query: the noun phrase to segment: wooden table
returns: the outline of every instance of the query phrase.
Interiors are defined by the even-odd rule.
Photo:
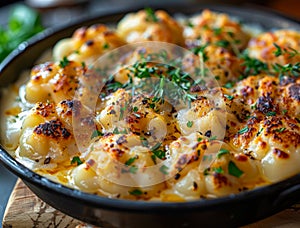
[[[18,180],[10,198],[6,209],[3,221],[3,228],[13,228],[28,227],[41,228],[45,227],[66,228],[70,228],[74,227],[79,228],[97,228],[94,226],[90,226],[64,214],[51,207],[34,195],[25,185],[21,180]],[[291,228],[296,228],[300,227],[300,203],[275,215],[250,225],[245,226],[242,228],[260,228],[264,227]]]

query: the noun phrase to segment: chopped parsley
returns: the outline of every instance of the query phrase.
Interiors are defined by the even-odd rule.
[[[217,154],[217,158],[221,158],[223,155],[231,153],[229,151],[229,150],[221,148]]]
[[[195,26],[193,24],[189,19],[186,24],[188,27],[193,28]]]
[[[282,133],[285,129],[286,130],[285,126],[284,128],[283,126],[282,128],[276,129],[276,132]]]
[[[233,87],[235,83],[233,82],[228,82],[223,86],[228,89],[234,88]]]
[[[187,123],[187,127],[190,128],[193,126],[193,121],[188,121]]]
[[[129,191],[129,194],[137,196],[141,195],[144,193],[139,189],[135,189],[131,191]]]
[[[228,171],[230,175],[240,178],[238,177],[241,177],[244,172],[238,168],[234,162],[232,161],[230,161],[228,165]]]
[[[149,146],[149,142],[148,141],[145,137],[141,136],[140,137],[141,143],[144,147],[148,147]]]
[[[270,111],[265,114],[268,116],[275,116],[276,114],[276,112],[272,111]]]
[[[217,136],[212,136],[207,140],[212,141],[217,139]]]
[[[120,131],[118,128],[119,127],[115,127],[112,133],[115,134],[127,134],[128,133],[126,129]]]
[[[170,168],[164,165],[163,165],[159,168],[160,172],[161,172],[166,175],[168,174],[168,171],[166,171]]]
[[[224,172],[224,171],[222,167],[217,167],[213,168],[213,171],[219,174],[225,173]]]
[[[129,171],[130,173],[135,174],[137,172],[138,168],[139,167],[134,166],[130,166]]]
[[[165,159],[166,154],[165,151],[161,150],[159,150],[159,149],[161,145],[161,143],[158,143],[151,148],[151,152],[152,152],[154,156],[160,159]]]
[[[133,162],[134,164],[134,161],[138,158],[137,154],[136,156],[129,158],[125,163],[126,166],[130,166]]]
[[[191,49],[192,52],[197,55],[201,55],[202,57],[204,62],[206,62],[208,59],[207,52],[206,54],[205,48],[209,45],[207,44],[204,45],[195,47]]]
[[[147,7],[146,9],[145,7],[146,17],[146,21],[151,22],[158,22],[159,20],[157,16],[155,14],[154,10],[151,8]]]
[[[108,49],[109,48],[109,44],[107,43],[106,42],[103,46],[103,49]]]
[[[256,136],[259,136],[264,129],[265,128],[261,128],[257,133]]]
[[[82,165],[80,164],[84,164],[83,163],[79,157],[80,156],[74,156],[71,161],[71,164],[77,164],[77,166]]]
[[[218,40],[220,41],[216,41],[215,44],[217,46],[221,47],[226,48],[230,45],[229,41],[225,40]]]
[[[248,126],[245,126],[245,127],[239,130],[238,133],[240,135],[248,132],[249,130]]]
[[[118,90],[118,89],[123,87],[123,84],[117,81],[115,81],[115,82],[107,84],[107,86],[106,86],[108,91],[110,91],[114,92]]]
[[[65,68],[68,64],[69,65],[70,62],[66,56],[64,57],[63,58],[60,62],[59,65],[61,68]]]
[[[154,150],[156,151],[152,151],[154,155],[160,159],[165,159],[165,153],[166,155],[165,151],[161,150]]]
[[[91,140],[92,139],[99,136],[103,136],[103,133],[98,130],[94,130],[91,136]]]
[[[232,100],[234,99],[234,96],[225,94],[224,95],[227,99],[231,101]]]
[[[213,28],[214,35],[216,35],[217,36],[221,34],[222,30],[222,28]]]

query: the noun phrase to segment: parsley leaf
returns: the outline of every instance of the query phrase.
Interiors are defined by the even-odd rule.
[[[80,156],[74,156],[71,161],[71,164],[77,164],[77,166],[82,165],[80,164],[84,164],[83,163],[79,157]]]
[[[103,136],[103,133],[97,130],[94,130],[91,136],[91,140],[92,139],[99,136]]]
[[[230,161],[228,165],[228,171],[230,175],[240,178],[238,177],[241,177],[244,172],[238,168],[234,162],[232,161]]]
[[[160,172],[161,172],[166,175],[168,174],[168,171],[166,171],[170,168],[164,165],[163,165],[159,168]]]
[[[238,133],[240,135],[248,132],[249,130],[248,126],[245,126],[245,127],[239,130]]]
[[[61,68],[65,68],[68,64],[69,66],[70,61],[68,60],[66,56],[65,55],[61,61],[60,61],[59,65]]]
[[[221,158],[223,155],[231,153],[229,151],[229,150],[221,148],[217,154],[217,158]]]
[[[188,121],[187,123],[187,127],[191,128],[193,125],[193,121]]]
[[[137,196],[141,195],[144,193],[139,189],[135,189],[131,191],[129,191],[129,194]]]
[[[150,22],[158,22],[159,20],[157,16],[155,14],[154,10],[151,8],[147,7],[146,9],[145,7],[146,16],[146,20]]]

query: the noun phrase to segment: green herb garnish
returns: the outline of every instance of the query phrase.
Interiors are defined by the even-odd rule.
[[[209,45],[207,44],[204,45],[195,47],[191,49],[192,52],[197,55],[201,55],[204,62],[206,62],[208,59],[207,52],[206,54],[205,48]]]
[[[245,126],[245,127],[238,131],[239,136],[240,135],[248,132],[249,130],[248,126]]]
[[[218,40],[220,41],[216,41],[215,44],[215,45],[220,47],[227,48],[230,44],[230,42],[226,40]]]
[[[108,83],[107,86],[107,90],[114,92],[118,90],[118,89],[123,87],[123,84],[119,82],[116,81],[112,83]]]
[[[268,66],[267,64],[257,59],[249,57],[247,53],[248,52],[246,52],[239,57],[244,61],[241,65],[245,67],[244,71],[244,75],[246,76],[253,75],[257,75],[262,72],[267,72],[269,71]]]
[[[138,158],[137,154],[136,156],[129,158],[125,163],[126,166],[130,166],[133,162],[134,164],[134,161]]]
[[[278,57],[285,54],[288,54],[289,57],[287,58],[293,58],[295,56],[300,54],[298,51],[290,47],[286,48],[282,48],[278,45],[275,43],[272,44],[276,47],[276,50],[274,52],[275,56]]]
[[[106,42],[103,46],[103,49],[108,49],[109,48],[109,44],[107,43]]]
[[[276,132],[282,133],[285,129],[286,130],[285,126],[284,128],[283,126],[282,128],[276,129]]]
[[[135,174],[137,172],[138,168],[139,167],[134,166],[130,166],[129,168],[129,172],[133,174]]]
[[[139,189],[135,189],[131,191],[129,191],[129,194],[137,196],[141,195],[144,193]]]
[[[61,68],[65,68],[68,64],[69,66],[70,61],[68,60],[66,56],[64,57],[63,58],[60,62],[59,65]]]
[[[268,116],[275,116],[276,114],[276,112],[272,111],[270,111],[265,114]]]
[[[221,34],[222,30],[222,28],[213,28],[214,35],[216,35],[217,36]]]
[[[229,151],[229,150],[221,148],[217,154],[217,158],[221,158],[223,155],[231,153]]]
[[[159,20],[157,16],[155,14],[154,10],[151,8],[147,7],[146,9],[145,7],[146,16],[146,20],[150,22],[158,22]]]
[[[213,136],[211,137],[207,140],[212,141],[217,139],[217,136]]]
[[[215,167],[217,168],[213,168],[213,171],[219,174],[220,174],[224,173],[224,171],[222,167]]]
[[[91,140],[92,139],[99,136],[103,136],[103,133],[98,130],[94,130],[91,136]]]
[[[78,167],[80,164],[84,164],[83,163],[79,157],[80,156],[74,156],[71,161],[71,164],[77,164]]]
[[[230,99],[230,101],[234,99],[234,96],[230,95],[224,94],[224,98],[225,96],[229,101]]]
[[[244,172],[238,168],[234,162],[232,161],[230,161],[228,165],[228,171],[230,175],[240,178],[238,177],[241,177]]]
[[[264,129],[265,128],[261,128],[257,133],[256,136],[259,136]]]
[[[166,175],[168,174],[168,171],[167,171],[169,168],[167,166],[163,165],[159,168],[160,172],[161,172]]]
[[[7,27],[0,27],[0,62],[2,62],[7,55],[16,48],[21,43],[27,40],[44,29],[42,25],[40,16],[38,12],[29,7],[25,5],[17,4],[19,5],[15,5],[9,15],[9,19]]]
[[[290,64],[281,65],[277,63],[276,63],[273,65],[272,66],[274,71],[279,74],[279,77],[281,77],[287,74],[289,74],[296,77],[300,76],[300,62],[298,62],[294,64],[288,63]]]
[[[235,83],[233,82],[228,82],[223,86],[228,89],[234,88],[233,87]]]
[[[193,121],[188,121],[187,123],[187,127],[190,128],[193,126]]]

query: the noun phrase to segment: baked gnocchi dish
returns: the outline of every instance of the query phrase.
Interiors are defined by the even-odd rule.
[[[146,9],[128,14],[114,27],[98,24],[77,29],[72,37],[61,40],[53,48],[49,61],[34,66],[30,72],[25,72],[16,83],[3,90],[1,105],[1,119],[2,145],[20,162],[37,173],[63,185],[89,193],[112,198],[152,201],[178,202],[216,198],[234,194],[277,182],[300,173],[300,31],[278,30],[254,32],[229,15],[208,10],[189,17],[176,18],[161,10]]]

